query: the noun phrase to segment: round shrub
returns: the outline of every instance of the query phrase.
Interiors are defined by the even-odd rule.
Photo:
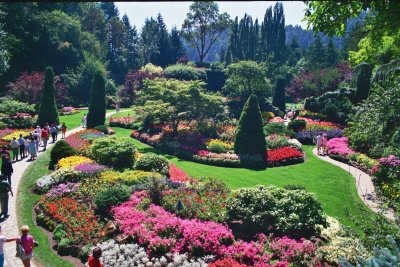
[[[174,65],[172,65],[165,68],[164,73],[167,78],[171,78],[180,80],[184,80],[188,81],[193,80],[200,80],[205,81],[207,80],[207,76],[205,71],[204,70],[200,70],[188,65],[178,64]]]
[[[131,138],[123,138],[111,137],[109,138],[100,138],[96,139],[90,147],[89,152],[92,157],[99,163],[105,165],[112,166],[116,168],[129,168],[133,166],[134,162],[134,158],[133,154],[136,152],[136,148]]]
[[[223,143],[219,142],[210,142],[207,148],[208,148],[209,151],[215,153],[223,153],[227,152],[227,149],[225,148]]]
[[[294,120],[290,121],[288,125],[288,129],[295,131],[293,132],[298,132],[306,128],[306,121],[304,120]]]
[[[105,125],[101,125],[94,127],[94,129],[104,133],[104,134],[108,134],[108,127]]]
[[[55,163],[57,163],[60,159],[75,155],[76,153],[72,147],[65,141],[63,140],[61,140],[56,143],[51,151],[50,157],[52,162]]]
[[[169,174],[169,164],[168,160],[164,157],[156,154],[154,153],[147,153],[138,159],[135,165],[135,169],[152,172],[157,172],[163,175],[168,176]]]
[[[242,221],[242,225],[233,226],[234,230],[240,235],[250,236],[257,233],[285,235],[296,238],[304,237],[307,238],[318,234],[318,225],[327,226],[326,219],[320,204],[313,195],[302,190],[288,190],[271,186],[258,186],[254,188],[243,188],[236,191],[233,197],[228,200],[227,204],[229,221]]]
[[[128,200],[130,196],[131,192],[131,191],[128,186],[121,185],[117,185],[119,186],[110,187],[104,190],[99,192],[95,198],[96,210],[96,212],[100,215],[104,217],[108,217],[108,212],[111,207],[118,205]]]
[[[282,135],[286,135],[292,138],[294,138],[295,134],[292,130],[288,130],[284,124],[279,122],[274,122],[266,124],[263,129],[266,136],[273,134]]]

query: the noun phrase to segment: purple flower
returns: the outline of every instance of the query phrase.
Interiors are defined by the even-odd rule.
[[[97,163],[84,163],[77,165],[74,169],[81,172],[85,175],[90,175],[88,176],[94,175],[98,173],[107,169],[107,167],[103,165],[101,165]]]
[[[70,194],[74,192],[79,188],[79,184],[75,183],[71,183],[69,182],[67,183],[58,185],[52,188],[46,195],[48,197],[62,197],[62,196]]]

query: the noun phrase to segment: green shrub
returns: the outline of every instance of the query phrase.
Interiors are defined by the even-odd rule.
[[[70,239],[66,238],[62,238],[58,244],[57,246],[57,250],[60,255],[63,256],[71,255],[72,250],[71,249],[72,241]]]
[[[53,234],[53,239],[59,242],[60,242],[60,240],[66,237],[67,237],[67,232],[64,225],[62,224],[60,224],[54,229]]]
[[[0,130],[7,128],[7,124],[1,121],[0,122]]]
[[[267,123],[263,128],[264,134],[267,136],[273,134],[282,135],[280,136],[286,135],[292,138],[296,135],[292,130],[288,130],[285,124],[277,122]]]
[[[289,185],[285,185],[284,188],[284,189],[289,190],[303,190],[307,189],[304,187],[306,186],[293,184],[287,184]]]
[[[154,153],[147,153],[138,159],[135,165],[135,169],[151,172],[157,172],[163,175],[168,176],[169,174],[169,164],[168,160],[164,157],[160,155],[158,155]]]
[[[266,187],[264,186],[258,186],[254,188],[246,188],[238,189],[227,203],[228,211],[228,216],[230,221],[242,221],[241,225],[236,227],[235,231],[246,236],[250,236],[259,232],[268,234],[271,233],[279,235],[287,235],[291,237],[303,237],[307,238],[318,234],[318,229],[317,225],[327,226],[325,215],[324,216],[321,205],[312,194],[308,193],[303,190],[287,190],[273,186]]]
[[[298,132],[306,128],[306,121],[304,120],[298,119],[300,120],[294,120],[290,121],[288,125],[288,129],[295,131],[293,132]]]
[[[51,161],[55,164],[61,159],[67,157],[75,155],[76,153],[72,147],[65,141],[63,140],[59,140],[54,146],[51,151],[50,157]]]
[[[286,108],[285,97],[285,89],[284,84],[285,80],[281,77],[280,76],[277,80],[276,85],[274,92],[272,104],[276,107],[283,112],[285,112]]]
[[[102,132],[107,135],[108,133],[108,127],[105,125],[101,125],[94,127],[94,129]]]
[[[52,67],[47,67],[45,71],[45,78],[39,110],[38,115],[38,123],[43,126],[46,123],[59,123],[59,118],[57,106],[56,101],[56,97],[54,81],[54,73]]]
[[[105,85],[105,78],[101,71],[97,70],[94,75],[94,77],[92,82],[91,95],[89,109],[87,117],[87,128],[93,128],[100,125],[104,125],[106,113],[106,108]]]
[[[37,124],[36,120],[30,117],[21,117],[13,118],[9,117],[5,117],[0,119],[2,123],[6,124],[8,128],[25,129],[31,128],[35,125]]]
[[[128,200],[131,194],[131,191],[129,187],[122,185],[117,185],[119,186],[110,187],[104,190],[99,192],[95,197],[96,213],[104,217],[108,217],[109,213],[108,213],[111,207],[118,205]]]
[[[137,151],[132,139],[128,138],[108,137],[110,138],[99,138],[95,139],[93,143],[89,149],[89,153],[93,158],[97,162],[104,165],[112,166],[116,168],[131,168],[134,163],[134,159],[133,154]]]
[[[184,80],[188,81],[193,80],[199,80],[206,81],[207,79],[206,72],[203,70],[199,70],[191,66],[187,65],[179,64],[175,64],[177,65],[172,65],[165,68],[164,73],[167,78],[171,78],[180,80]]]
[[[28,113],[32,115],[35,113],[35,109],[33,104],[31,105],[19,101],[8,99],[4,99],[0,104],[0,113],[3,113],[9,115],[14,115],[17,113]]]
[[[360,102],[365,99],[367,99],[370,93],[371,83],[372,70],[372,66],[365,62],[363,62],[356,66],[356,91],[354,97],[354,102],[355,104]]]
[[[260,110],[256,94],[255,96],[253,93],[248,99],[244,107],[241,115],[236,133],[234,148],[235,152],[241,156],[248,155],[254,155],[259,160],[254,160],[255,161],[266,162],[266,143],[265,136],[263,130],[263,124]],[[249,166],[253,165],[253,161],[246,161],[241,163],[248,164]]]

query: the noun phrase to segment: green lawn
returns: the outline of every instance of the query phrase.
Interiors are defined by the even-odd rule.
[[[321,203],[326,213],[341,220],[343,224],[354,227],[346,213],[345,208],[349,210],[352,215],[362,215],[365,211],[359,209],[359,204],[363,205],[368,214],[373,214],[363,203],[357,194],[355,180],[349,173],[340,168],[319,159],[312,152],[313,146],[302,146],[306,154],[306,159],[305,163],[290,166],[270,168],[260,171],[241,168],[228,168],[206,165],[179,159],[166,154],[134,139],[135,144],[141,152],[153,152],[164,155],[176,165],[193,177],[210,176],[218,178],[224,181],[230,188],[234,189],[242,187],[251,187],[259,184],[268,185],[275,185],[281,187],[290,184],[304,185],[309,192],[313,192]],[[114,128],[116,136],[129,136],[132,130],[119,128]]]

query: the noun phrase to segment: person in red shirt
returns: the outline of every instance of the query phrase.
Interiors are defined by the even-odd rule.
[[[47,128],[46,127],[42,129],[41,134],[41,138],[43,142],[43,147],[44,147],[43,151],[46,151],[46,148],[49,137],[49,132]]]
[[[103,265],[100,260],[100,259],[102,252],[101,248],[97,247],[96,247],[93,249],[92,256],[89,257],[89,259],[88,263],[89,267],[103,267]]]

